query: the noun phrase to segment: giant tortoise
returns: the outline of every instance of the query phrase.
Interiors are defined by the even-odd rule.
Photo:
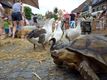
[[[66,45],[62,43],[62,44],[59,45],[59,44],[55,42],[55,38],[51,39],[51,40],[53,43],[50,49],[51,55],[54,61],[54,63],[58,65],[59,66],[64,66],[62,65],[66,66],[65,65],[70,69],[74,69],[80,72],[81,76],[86,80],[100,80],[100,78],[98,74],[99,73],[103,74],[107,73],[107,38],[103,36],[91,35],[86,35],[86,36],[79,38],[75,40],[68,44],[68,42]]]

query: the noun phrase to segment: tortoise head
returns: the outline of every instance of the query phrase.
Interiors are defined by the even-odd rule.
[[[81,56],[80,56],[77,54],[73,52],[67,50],[63,48],[63,49],[51,51],[51,55],[54,60],[58,60],[61,61],[66,62],[66,64],[72,67],[72,65],[69,65],[72,63],[76,65],[78,65],[79,64],[81,60]]]

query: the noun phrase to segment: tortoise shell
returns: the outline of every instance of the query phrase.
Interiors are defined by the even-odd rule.
[[[106,67],[107,65],[107,37],[102,36],[98,36],[94,35],[96,36],[92,35],[94,36],[90,35],[86,35],[88,36],[85,36],[81,38],[74,40],[70,46],[71,47],[66,48],[66,49],[80,54],[86,57],[89,57],[96,61],[100,62],[100,63],[105,65]]]

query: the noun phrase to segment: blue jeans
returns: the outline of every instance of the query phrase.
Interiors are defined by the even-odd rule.
[[[9,29],[4,29],[6,34],[10,33],[9,32]]]
[[[70,21],[70,26],[71,28],[75,28],[75,21]]]

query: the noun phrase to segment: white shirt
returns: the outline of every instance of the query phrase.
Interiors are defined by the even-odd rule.
[[[22,5],[20,4],[22,3],[15,3],[12,7],[12,11],[15,12],[21,12]]]

